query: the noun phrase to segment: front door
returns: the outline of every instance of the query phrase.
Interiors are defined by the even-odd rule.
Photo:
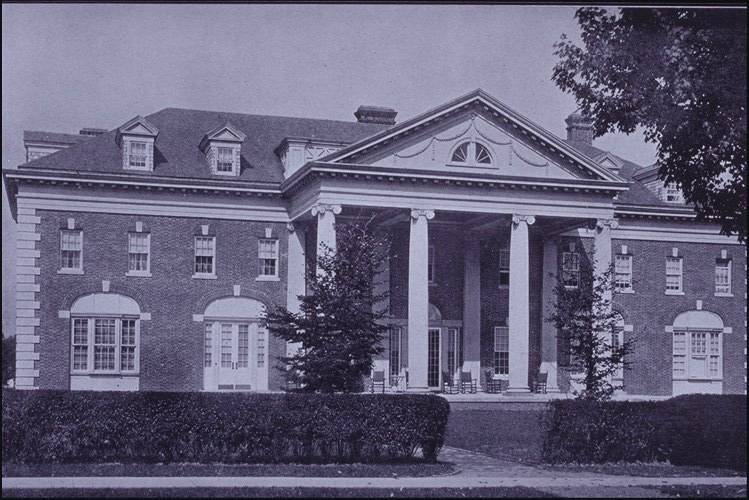
[[[428,378],[427,383],[430,388],[439,388],[441,385],[441,355],[440,340],[441,332],[440,328],[429,328],[428,333],[428,358],[427,362]]]
[[[253,352],[258,344],[258,330],[257,323],[221,321],[206,322],[206,330],[204,376],[204,386],[206,390],[257,390],[257,373],[251,361],[256,359],[257,355],[253,356]]]

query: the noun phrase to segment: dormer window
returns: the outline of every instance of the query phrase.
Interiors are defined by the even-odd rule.
[[[129,163],[129,167],[135,169],[144,169],[147,165],[147,143],[138,141],[130,141]]]
[[[674,182],[670,182],[665,184],[663,189],[664,195],[664,200],[668,203],[683,203],[684,201],[682,192],[679,188],[678,184]]]
[[[479,142],[468,141],[457,146],[453,151],[451,158],[451,163],[470,164],[474,164],[491,165],[492,161],[492,156],[488,148]]]
[[[231,124],[227,123],[207,133],[203,138],[200,144],[200,148],[206,155],[206,160],[211,171],[214,175],[233,176],[239,176],[241,172],[241,144],[246,138],[245,134]]]
[[[153,163],[155,141],[158,134],[158,129],[144,118],[137,116],[119,128],[116,140],[122,151],[122,160],[123,169],[128,170],[153,171],[154,166]]]

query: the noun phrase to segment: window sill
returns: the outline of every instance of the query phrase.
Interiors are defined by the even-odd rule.
[[[499,284],[498,289],[502,290],[506,290],[509,289],[509,285],[500,285]]]
[[[727,293],[718,292],[714,293],[714,296],[719,297],[731,297],[735,296],[731,293]]]
[[[682,292],[676,291],[667,291],[669,290],[665,291],[665,295],[685,295],[685,292],[681,291]]]
[[[616,292],[614,293],[621,294],[633,294],[635,293],[633,289],[624,289],[620,290],[616,290]]]
[[[690,382],[722,382],[724,378],[707,378],[703,377],[697,378],[677,377],[674,377],[671,379],[675,381]]]
[[[65,268],[61,269],[58,269],[57,274],[76,275],[83,275],[84,271],[81,269],[70,269]]]
[[[280,281],[280,277],[276,276],[267,276],[261,275],[257,277],[256,276],[255,281],[270,282],[275,282]]]
[[[152,275],[150,272],[138,271],[129,271],[124,275],[127,277],[152,277]]]
[[[432,287],[434,286],[438,286],[438,283],[434,282],[428,282],[428,286]]]
[[[127,372],[119,372],[113,371],[109,372],[95,371],[91,371],[71,370],[70,375],[73,376],[83,376],[106,377],[129,377],[131,376],[136,377],[140,375],[140,373],[131,371]]]
[[[192,275],[193,280],[194,279],[210,279],[214,280],[218,278],[216,274],[210,274],[196,273]]]

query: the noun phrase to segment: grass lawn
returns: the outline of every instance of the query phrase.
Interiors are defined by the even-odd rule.
[[[545,469],[562,472],[590,472],[614,475],[629,475],[649,477],[740,477],[747,475],[737,470],[718,468],[709,468],[697,466],[678,466],[667,463],[610,463],[608,464],[571,464],[547,465],[541,466]]]
[[[362,497],[366,498],[385,497],[401,498],[406,497],[483,497],[490,498],[555,497],[553,495],[529,488],[519,487],[497,488],[425,488],[403,489],[357,488],[209,488],[121,489],[41,489],[3,490],[3,497],[59,497],[63,498],[80,497],[244,497],[254,498],[297,497],[319,498],[324,497]]]
[[[326,464],[255,464],[237,465],[215,464],[51,464],[31,465],[3,464],[2,469],[2,477],[59,477],[82,476],[280,476],[313,477],[420,477],[451,474],[454,470],[453,464],[443,463]]]
[[[712,485],[704,486],[663,486],[655,488],[662,493],[676,497],[689,498],[697,497],[704,498],[747,498],[747,486],[724,486]]]

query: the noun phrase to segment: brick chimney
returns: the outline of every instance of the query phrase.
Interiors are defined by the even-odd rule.
[[[583,142],[589,145],[592,145],[594,136],[593,131],[593,121],[589,118],[579,113],[571,113],[565,120],[567,125],[566,129],[567,133],[567,140],[572,141]]]
[[[83,128],[79,131],[79,135],[94,136],[102,135],[103,134],[107,132],[107,129],[95,128]]]
[[[394,125],[397,112],[391,108],[375,106],[361,105],[354,114],[359,123],[372,123],[390,125]]]

